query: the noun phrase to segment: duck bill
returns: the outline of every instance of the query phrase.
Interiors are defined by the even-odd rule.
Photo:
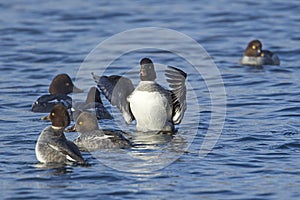
[[[65,129],[65,132],[76,132],[76,130],[75,125],[74,125],[70,127]]]
[[[73,93],[83,93],[83,90],[80,89],[74,85],[73,88]]]
[[[140,72],[139,76],[140,74],[140,79],[143,80],[145,80],[147,76],[147,73],[144,67],[141,67]]]
[[[50,121],[50,113],[49,115],[42,117],[41,116],[41,120],[46,121]]]
[[[146,76],[147,75],[146,70],[144,67],[141,67],[140,72],[140,76]]]

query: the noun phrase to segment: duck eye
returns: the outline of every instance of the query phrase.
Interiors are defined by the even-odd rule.
[[[55,112],[54,114],[52,111],[51,116],[55,116]]]
[[[254,45],[252,45],[252,49],[256,49],[256,46]]]
[[[78,124],[81,125],[84,123],[81,121],[80,120]]]
[[[67,83],[64,85],[68,86],[71,84]]]

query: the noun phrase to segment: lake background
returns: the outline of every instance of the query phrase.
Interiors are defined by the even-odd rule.
[[[1,199],[84,199],[120,199],[124,198],[139,199],[283,199],[299,199],[300,193],[300,144],[299,133],[300,99],[300,64],[298,60],[300,52],[300,18],[298,1],[236,1],[232,3],[225,1],[167,1],[161,2],[156,0],[141,2],[82,1],[76,0],[71,2],[57,1],[46,2],[34,1],[14,1],[0,2],[0,114],[0,149]],[[185,70],[189,76],[188,82],[192,85],[200,104],[195,103],[195,97],[189,97],[190,101],[184,122],[175,138],[166,138],[167,143],[151,144],[142,144],[152,139],[136,138],[141,147],[126,151],[103,153],[103,155],[119,155],[103,163],[86,152],[82,155],[91,163],[91,167],[69,166],[52,169],[38,167],[34,149],[39,133],[50,123],[39,121],[44,114],[30,112],[31,105],[39,96],[48,92],[48,87],[53,77],[59,73],[67,73],[75,79],[86,56],[100,43],[116,34],[132,28],[156,27],[167,28],[183,33],[197,41],[208,53],[220,71],[224,84],[227,98],[225,123],[220,137],[213,149],[205,158],[199,158],[198,153],[208,129],[211,117],[211,106],[210,95],[204,81],[188,67],[186,61],[166,52],[156,51],[145,51],[129,53],[117,59],[108,72],[117,74],[124,71],[130,71],[130,77],[134,79],[134,69],[138,70],[138,62],[144,55],[152,58],[154,62],[173,65]],[[269,49],[277,53],[281,60],[281,66],[252,67],[239,65],[239,61],[249,41],[256,38],[262,41],[264,49]],[[134,162],[123,165],[128,169],[138,169],[133,172],[116,169],[120,155],[133,155],[144,156],[146,165],[144,172],[142,163]],[[148,170],[151,163],[155,166],[158,154],[166,155],[164,163],[159,163],[159,170]],[[95,85],[90,77],[84,77],[84,87]],[[69,133],[65,135],[71,139],[77,136]],[[107,55],[100,55],[99,59],[105,60]]]

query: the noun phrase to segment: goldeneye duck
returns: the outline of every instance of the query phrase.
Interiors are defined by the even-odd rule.
[[[124,137],[123,134],[125,132],[114,130],[116,131],[110,130],[103,130],[99,129],[97,118],[94,114],[87,112],[82,112],[78,117],[75,124],[74,129],[71,131],[76,131],[80,133],[79,137],[73,141],[78,146],[80,150],[85,151],[93,151],[101,149],[110,149],[129,148],[132,146],[129,140]]]
[[[71,110],[74,121],[76,121],[77,117],[79,116],[81,112],[85,111],[89,111],[95,114],[98,120],[99,119],[114,119],[104,106],[101,99],[100,95],[100,91],[95,87],[91,87],[89,91],[86,99],[85,102],[75,102],[73,105]]]
[[[252,40],[248,45],[240,62],[244,65],[252,65],[256,66],[269,65],[279,65],[280,63],[279,57],[275,54],[272,52],[268,50],[262,50],[262,43],[258,40]]]
[[[49,87],[49,92],[50,94],[43,95],[36,100],[32,105],[31,111],[36,112],[47,113],[51,111],[54,105],[61,103],[68,109],[72,107],[72,99],[67,95],[73,92],[75,93],[79,93],[83,92],[83,91],[75,86],[72,81],[70,77],[66,74],[57,74],[59,75],[55,76],[51,83]]]
[[[140,62],[140,82],[135,89],[131,81],[127,78],[115,75],[109,77],[105,76],[98,77],[93,74],[93,77],[97,84],[111,104],[116,106],[120,109],[127,124],[131,123],[134,120],[136,120],[136,127],[137,131],[146,132],[151,131],[174,132],[174,126],[180,123],[184,115],[186,108],[186,89],[185,82],[187,74],[181,70],[174,67],[168,66],[168,68],[165,72],[171,90],[167,90],[155,82],[156,74],[153,62],[148,58],[143,58]]]
[[[70,123],[70,118],[68,112],[65,107],[61,104],[56,104],[53,108],[48,116],[52,124],[52,125],[45,128],[41,133],[36,143],[35,152],[37,160],[42,163],[55,163],[68,164],[69,162],[73,162],[81,164],[84,164],[85,162],[80,152],[78,147],[71,141],[67,140],[64,134],[64,130]]]

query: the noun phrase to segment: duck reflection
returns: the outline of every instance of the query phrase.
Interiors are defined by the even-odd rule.
[[[120,171],[128,172],[141,173],[148,173],[154,171],[159,170],[167,166],[175,161],[179,158],[181,154],[185,153],[188,146],[187,140],[178,132],[175,134],[171,134],[152,132],[135,132],[131,134],[132,138],[133,147],[129,149],[121,149],[117,151],[98,151],[91,153],[94,157],[98,159],[102,164]]]

